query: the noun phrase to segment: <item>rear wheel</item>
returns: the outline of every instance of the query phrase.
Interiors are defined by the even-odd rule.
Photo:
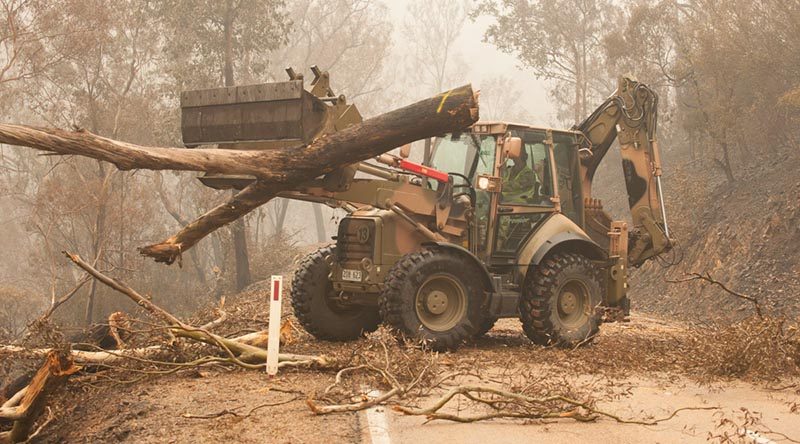
[[[356,339],[365,333],[376,330],[380,322],[380,318],[376,307],[342,304],[339,300],[340,292],[335,291],[329,278],[330,268],[326,262],[326,257],[334,254],[336,247],[325,247],[307,256],[296,271],[292,283],[292,304],[296,318],[306,331],[318,339],[336,341],[344,341]]]
[[[403,334],[420,340],[433,350],[455,349],[464,341],[473,337],[485,323],[483,309],[484,291],[478,270],[466,264],[458,254],[442,249],[431,249],[406,255],[393,266],[386,281],[386,287],[379,300],[380,310],[384,322]]]
[[[581,255],[568,253],[558,253],[546,259],[535,268],[527,281],[520,298],[520,316],[525,334],[534,342],[541,345],[556,345],[568,347],[590,340],[599,330],[600,318],[597,313],[597,308],[601,303],[601,288],[597,270],[589,259]]]

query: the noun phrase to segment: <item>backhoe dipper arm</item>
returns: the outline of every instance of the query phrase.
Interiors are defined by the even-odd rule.
[[[620,78],[617,91],[584,121],[575,127],[586,136],[581,152],[581,168],[584,196],[591,199],[592,181],[598,166],[616,138],[619,142],[626,185],[633,226],[629,233],[628,264],[636,266],[670,249],[671,245],[663,200],[661,180],[661,163],[657,139],[657,117],[658,95],[645,85],[627,78]]]

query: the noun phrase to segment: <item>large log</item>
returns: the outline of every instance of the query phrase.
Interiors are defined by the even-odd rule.
[[[477,98],[469,84],[368,120],[337,132],[321,136],[308,145],[259,151],[247,151],[212,149],[181,149],[145,147],[104,138],[85,131],[67,131],[19,125],[0,124],[0,143],[23,146],[65,155],[79,155],[110,162],[122,170],[139,169],[162,170],[166,169],[255,176],[258,180],[224,204],[215,208],[163,242],[140,249],[141,253],[161,262],[171,263],[209,233],[243,216],[271,199],[279,192],[292,189],[302,183],[350,164],[370,158],[407,143],[441,134],[465,129],[478,120]]]

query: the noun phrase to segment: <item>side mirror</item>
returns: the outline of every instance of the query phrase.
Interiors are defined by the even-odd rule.
[[[399,151],[399,156],[404,159],[405,159],[409,158],[411,151],[411,144],[406,144],[401,147]]]
[[[503,147],[504,153],[506,158],[517,159],[521,157],[522,147],[522,142],[521,138],[517,137],[506,137],[503,143]]]

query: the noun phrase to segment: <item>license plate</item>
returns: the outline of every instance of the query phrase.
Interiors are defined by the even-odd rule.
[[[346,281],[361,282],[362,274],[361,270],[355,270],[343,269],[342,272],[342,279]]]

